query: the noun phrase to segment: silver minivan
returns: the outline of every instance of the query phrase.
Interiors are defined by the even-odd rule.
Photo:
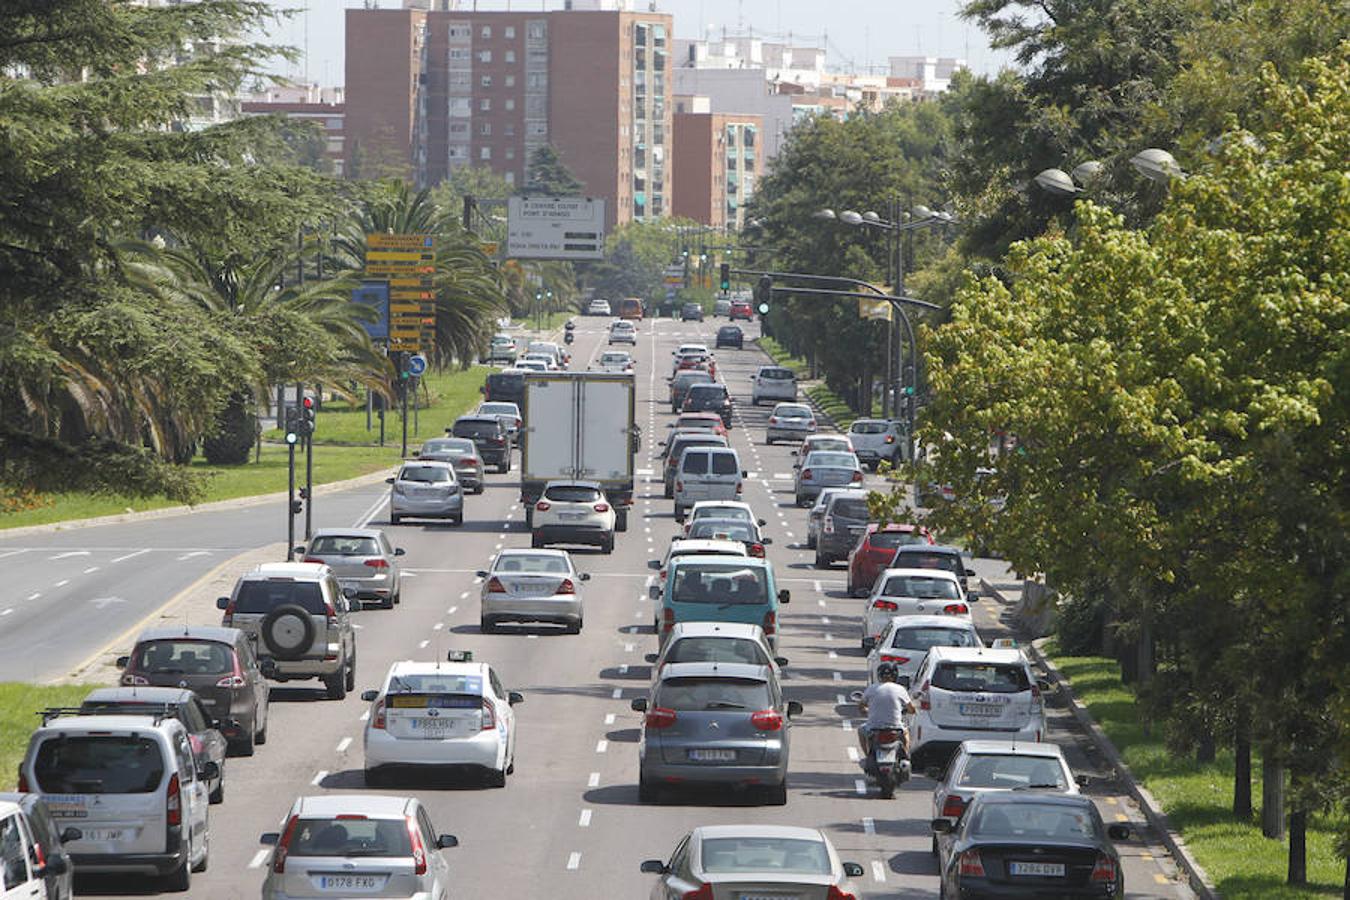
[[[683,521],[686,510],[699,500],[739,500],[743,491],[743,479],[749,475],[742,467],[738,454],[734,449],[725,447],[691,447],[683,453],[675,476],[674,495],[674,513],[677,521]]]

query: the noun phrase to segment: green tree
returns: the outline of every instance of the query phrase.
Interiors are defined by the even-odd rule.
[[[528,160],[525,193],[533,193],[551,196],[575,196],[583,193],[584,185],[566,165],[562,160],[556,148],[549,143],[535,150]]]

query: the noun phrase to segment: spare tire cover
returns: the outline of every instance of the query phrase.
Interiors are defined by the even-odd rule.
[[[298,604],[289,603],[278,606],[263,619],[260,630],[264,643],[276,658],[284,660],[301,659],[310,648],[315,636],[315,627],[310,613]]]

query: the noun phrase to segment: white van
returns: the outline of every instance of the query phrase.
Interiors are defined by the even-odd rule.
[[[214,762],[204,762],[199,771],[184,725],[173,717],[81,715],[78,710],[59,709],[44,713],[44,724],[32,734],[20,771],[19,790],[40,793],[57,823],[77,825],[81,836],[65,845],[77,874],[114,873],[144,874],[164,878],[167,890],[188,891],[192,872],[206,870],[209,855],[208,782],[219,775]]]
[[[700,500],[739,500],[743,491],[743,480],[747,475],[735,450],[727,447],[699,447],[685,449],[675,473],[674,498],[674,514],[677,521],[683,522],[686,510]]]

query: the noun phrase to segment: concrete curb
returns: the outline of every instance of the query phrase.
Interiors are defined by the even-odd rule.
[[[1118,775],[1152,827],[1179,867],[1186,875],[1189,886],[1200,900],[1222,900],[1221,895],[1203,868],[1191,854],[1183,838],[1175,831],[1168,817],[1152,794],[1138,782],[1117,748],[1075,695],[1068,680],[1041,650],[1042,638],[1023,645],[1034,662],[1045,670],[1062,695],[1067,699],[1070,712],[1092,739],[1105,758],[1116,770]],[[1006,605],[1012,605],[1008,599],[985,579],[981,578],[982,589],[986,594],[996,596]]]

